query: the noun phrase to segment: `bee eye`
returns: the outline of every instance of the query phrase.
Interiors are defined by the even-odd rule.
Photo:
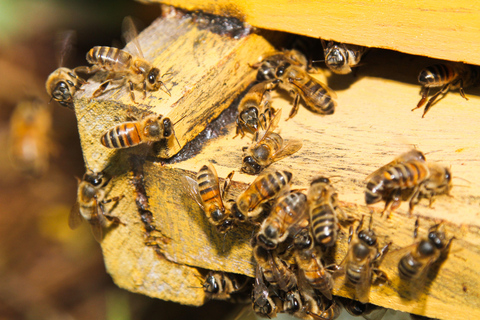
[[[154,74],[150,74],[149,73],[148,78],[149,83],[154,84],[156,79],[155,75]]]

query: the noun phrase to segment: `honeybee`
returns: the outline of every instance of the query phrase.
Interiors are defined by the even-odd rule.
[[[266,167],[273,163],[293,154],[302,148],[302,142],[297,139],[292,139],[285,142],[279,134],[272,131],[277,127],[281,112],[278,111],[265,131],[256,131],[253,138],[252,144],[248,147],[243,148],[244,155],[242,161],[242,171],[248,174],[258,174]]]
[[[337,274],[343,272],[347,281],[355,285],[355,298],[362,303],[367,303],[369,300],[369,293],[372,280],[372,273],[376,273],[377,279],[387,279],[386,273],[378,269],[381,259],[386,253],[390,244],[390,242],[380,250],[378,248],[377,236],[371,227],[372,221],[372,217],[370,220],[370,225],[368,229],[362,229],[363,216],[355,232],[355,237],[352,242],[353,231],[350,227],[349,248],[346,256],[338,268]]]
[[[50,136],[52,124],[52,116],[50,108],[42,101],[35,99],[27,99],[19,102],[13,112],[10,121],[9,153],[13,164],[26,174],[39,175],[47,171],[49,163],[49,158],[54,150],[53,143]]]
[[[373,173],[369,174],[365,180],[369,180],[374,176],[379,174],[400,163],[410,161],[416,160],[417,161],[426,161],[426,159],[424,153],[416,149],[411,149],[397,157],[389,163],[374,171]]]
[[[95,239],[100,243],[104,235],[103,234],[102,228],[107,226],[106,218],[107,219],[117,224],[121,223],[120,219],[105,212],[104,205],[111,202],[118,202],[123,196],[119,196],[108,199],[105,199],[105,188],[111,179],[107,177],[101,172],[94,172],[89,170],[83,175],[83,180],[78,179],[78,185],[77,200],[70,213],[69,220],[69,225],[71,229],[77,228],[84,219],[89,222]]]
[[[161,115],[152,114],[145,116],[139,121],[129,121],[114,126],[106,131],[102,136],[100,140],[102,145],[109,148],[120,149],[133,147],[145,143],[149,144],[163,140],[169,140],[174,134],[173,124],[169,118]]]
[[[326,320],[333,320],[339,317],[341,310],[340,306],[334,301],[331,302],[327,309],[326,306],[317,294],[310,288],[302,288],[301,290],[290,292],[286,294],[284,305],[284,311],[295,316],[296,318],[308,320],[313,320],[317,319]]]
[[[203,289],[210,299],[226,300],[231,298],[231,295],[239,292],[245,289],[248,282],[248,278],[247,277],[234,274],[227,274],[223,272],[210,271],[207,276],[203,285]]]
[[[450,64],[438,64],[430,66],[420,71],[418,78],[419,83],[422,85],[422,97],[416,107],[412,109],[412,111],[422,107],[426,103],[422,117],[423,118],[435,102],[440,95],[444,95],[450,90],[459,90],[461,96],[467,100],[469,99],[465,96],[464,88],[478,84],[480,80],[480,74],[477,68],[473,66],[460,63]],[[433,87],[441,87],[440,90],[428,99],[429,90]]]
[[[131,17],[126,17],[123,22],[124,36],[127,42],[131,41],[134,54],[117,48],[104,46],[96,46],[89,51],[86,56],[86,60],[94,66],[85,68],[83,72],[91,73],[103,70],[110,72],[107,80],[100,84],[99,88],[94,92],[93,97],[98,97],[103,93],[111,82],[118,81],[127,82],[131,100],[136,104],[134,92],[136,88],[142,89],[144,94],[145,100],[147,91],[156,91],[162,86],[166,93],[170,95],[170,92],[161,79],[165,75],[160,75],[160,70],[144,59],[137,37],[137,33]]]
[[[447,241],[445,233],[440,224],[430,227],[428,237],[421,240],[408,247],[401,249],[396,253],[397,255],[405,253],[400,260],[398,264],[399,277],[408,284],[409,293],[414,297],[415,297],[421,293],[424,287],[429,271],[434,263],[439,260],[441,256],[447,253],[454,237]],[[414,233],[414,238],[416,238],[418,224],[418,220],[417,220]]]
[[[253,310],[259,315],[263,317],[275,318],[277,313],[283,310],[283,304],[282,300],[275,296],[271,294],[270,290],[266,285],[263,278],[263,271],[261,266],[257,265],[256,268],[256,273],[254,285],[251,298],[252,298]]]
[[[204,211],[210,223],[215,226],[218,232],[225,233],[233,227],[234,221],[230,208],[232,207],[230,203],[225,207],[224,199],[228,185],[233,176],[234,172],[232,172],[227,176],[222,192],[220,189],[218,175],[213,165],[210,163],[201,167],[196,177],[196,181],[187,176],[184,176],[185,182],[185,187],[191,196]]]
[[[426,163],[429,171],[429,176],[423,183],[419,185],[417,192],[412,197],[410,208],[410,214],[414,206],[423,198],[429,199],[429,206],[431,207],[434,201],[436,196],[444,194],[449,195],[450,191],[453,187],[452,182],[452,177],[451,170],[447,167],[440,165],[436,163]]]
[[[258,244],[269,250],[276,249],[278,244],[284,242],[291,233],[290,230],[297,227],[297,224],[303,220],[307,222],[309,221],[305,219],[307,204],[307,199],[306,195],[300,192],[292,192],[279,198],[273,207],[269,215],[263,222],[258,233],[257,238]]]
[[[390,166],[387,170],[382,171],[368,180],[365,192],[366,205],[374,204],[382,200],[386,202],[384,212],[388,210],[394,210],[399,207],[401,201],[405,201],[410,200],[410,213],[412,212],[414,204],[413,202],[416,197],[414,195],[425,180],[429,178],[430,174],[426,161],[413,160],[411,161],[401,162],[395,165]]]
[[[232,206],[232,212],[235,218],[240,221],[245,221],[247,217],[251,219],[254,219],[262,213],[264,204],[278,196],[289,189],[291,180],[293,176],[291,172],[284,170],[277,170],[275,171],[268,172],[259,176],[237,197],[236,201]]]
[[[259,128],[265,130],[268,124],[276,113],[270,102],[270,96],[269,91],[273,89],[276,85],[276,83],[272,81],[266,81],[254,85],[242,99],[239,104],[238,109],[238,115],[236,119],[237,128],[235,137],[240,134],[244,137],[245,133],[245,130],[250,133],[256,132]]]
[[[287,62],[302,68],[306,71],[308,66],[307,60],[304,55],[297,50],[293,50],[287,50],[282,52],[276,53],[265,58],[260,62],[253,65],[251,67],[258,69],[256,80],[261,82],[266,81],[276,81],[276,75],[275,75],[277,67],[282,63]]]
[[[331,275],[324,267],[320,259],[321,256],[314,245],[314,241],[308,229],[303,229],[294,237],[295,257],[299,270],[303,275],[311,287],[320,291],[324,296],[330,300],[332,300],[333,279]]]
[[[274,252],[267,250],[261,246],[255,244],[253,250],[253,255],[258,265],[262,268],[263,274],[267,282],[283,291],[287,292],[293,290],[297,285],[297,278],[294,272],[290,268],[288,264],[277,256]]]
[[[308,204],[313,236],[318,244],[322,247],[323,250],[334,245],[336,241],[338,232],[338,221],[337,212],[340,212],[346,218],[343,211],[339,210],[338,199],[338,195],[336,191],[328,178],[324,177],[318,177],[312,181],[307,196]]]
[[[369,303],[365,304],[358,301],[345,298],[336,298],[340,300],[346,311],[351,315],[355,317],[361,316],[365,319],[370,320],[381,320],[384,316],[388,309],[379,307]]]
[[[323,47],[325,59],[326,66],[335,73],[340,74],[347,74],[352,72],[352,67],[358,66],[362,57],[369,49],[366,47],[330,41],[327,42],[322,39],[321,42]]]
[[[68,31],[61,34],[61,46],[59,64],[60,67],[54,71],[49,75],[45,84],[46,90],[49,96],[55,101],[59,102],[61,105],[73,109],[73,96],[86,81],[78,76],[76,73],[85,67],[79,67],[72,69],[62,67],[64,59],[68,52],[70,51],[75,33],[72,31]]]

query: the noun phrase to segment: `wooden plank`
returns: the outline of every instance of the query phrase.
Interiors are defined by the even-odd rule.
[[[456,186],[452,190],[453,197],[439,197],[432,210],[422,203],[415,208],[415,214],[422,218],[420,234],[424,235],[428,226],[438,221],[445,221],[448,235],[455,236],[449,257],[443,264],[428,293],[416,301],[405,301],[397,294],[395,263],[385,258],[385,268],[393,284],[373,288],[370,297],[373,303],[386,307],[444,319],[478,316],[480,308],[478,273],[480,266],[480,250],[479,191],[480,169],[478,149],[480,130],[476,122],[479,91],[467,89],[468,102],[455,92],[449,93],[422,120],[420,111],[410,112],[420,98],[416,75],[421,67],[431,62],[424,58],[380,51],[369,55],[367,64],[358,70],[357,75],[337,76],[326,71],[314,76],[331,86],[338,93],[338,107],[331,117],[314,115],[302,107],[296,117],[279,125],[284,138],[301,138],[304,146],[298,153],[274,164],[275,168],[293,170],[295,187],[306,187],[311,179],[319,174],[333,176],[342,206],[347,213],[357,217],[375,212],[374,227],[382,244],[391,241],[395,249],[412,243],[414,218],[407,215],[407,205],[403,204],[390,220],[380,218],[381,204],[369,208],[364,205],[364,179],[369,173],[415,145],[421,150],[428,153],[427,158],[451,166]],[[102,243],[107,269],[117,283],[126,289],[183,303],[198,305],[205,299],[199,287],[199,273],[195,267],[254,275],[249,241],[254,228],[246,225],[235,229],[224,237],[217,234],[207,221],[200,209],[182,188],[181,177],[186,174],[193,176],[206,162],[213,162],[220,177],[225,177],[233,170],[239,171],[241,160],[241,148],[249,143],[247,139],[233,139],[235,132],[235,103],[176,156],[165,162],[149,156],[144,166],[145,187],[157,229],[158,244],[152,248],[145,245],[144,229],[135,203],[136,191],[132,188],[131,155],[142,156],[143,148],[117,153],[113,156],[99,144],[98,135],[110,125],[123,119],[126,110],[117,100],[129,103],[126,90],[90,103],[81,94],[76,103],[77,118],[87,167],[98,170],[105,169],[116,178],[111,182],[113,189],[106,198],[121,194],[125,196],[112,211],[126,224],[110,230]],[[252,181],[254,177],[236,172],[231,190],[232,199]],[[273,107],[283,109],[284,118],[291,107],[291,99],[284,93],[273,92]],[[347,251],[347,230],[342,230],[334,259],[339,263]],[[240,64],[247,64],[257,60],[259,56],[244,52]],[[337,281],[335,295],[353,296]],[[205,105],[214,106],[216,101],[208,100]]]
[[[371,47],[384,48],[419,55],[454,61],[460,61],[480,65],[480,53],[475,49],[480,40],[480,9],[476,2],[466,0],[454,1],[441,0],[403,1],[359,1],[347,0],[331,2],[327,1],[296,1],[280,0],[275,2],[246,0],[242,1],[224,0],[142,0],[144,3],[159,2],[192,11],[201,10],[209,13],[236,17],[258,28],[283,31],[317,38],[321,38]],[[323,54],[318,53],[319,59]]]

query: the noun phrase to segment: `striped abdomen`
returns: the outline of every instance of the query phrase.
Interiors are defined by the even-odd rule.
[[[279,199],[277,203],[270,214],[269,218],[276,221],[276,223],[283,225],[286,227],[296,224],[303,216],[306,206],[306,197],[303,193],[295,192],[296,193],[291,193]]]
[[[419,83],[427,87],[433,87],[442,86],[456,79],[459,75],[455,68],[449,65],[445,64],[436,64],[438,65],[433,65],[426,68],[421,71],[418,77]]]
[[[243,193],[250,195],[250,201],[248,205],[248,211],[250,211],[257,207],[260,203],[272,198],[279,194],[290,182],[292,178],[292,173],[287,171],[276,171],[274,172],[270,172],[261,176],[254,180],[247,190]]]
[[[281,149],[283,145],[283,139],[278,133],[268,132],[262,141],[262,143],[255,146],[252,151],[253,156],[257,161],[261,165],[266,166],[272,163],[273,161],[272,155]],[[256,135],[257,137],[257,132]]]
[[[323,84],[306,74],[305,75],[307,81],[303,84],[298,81],[294,79],[291,80],[293,84],[297,86],[301,95],[305,102],[305,106],[313,112],[320,114],[327,114],[325,115],[333,114],[335,110],[336,103],[335,99],[332,95],[332,90]]]
[[[411,279],[415,278],[419,274],[420,270],[423,266],[423,264],[419,261],[413,257],[412,253],[411,252],[402,257],[398,264],[398,268],[399,272],[401,278],[406,279]]]
[[[132,59],[132,55],[127,52],[117,48],[112,47],[100,46],[96,46],[90,50],[87,54],[86,59],[90,64],[96,65],[105,69],[109,71],[123,71],[130,68],[131,63]]]
[[[321,263],[317,258],[312,255],[310,263],[307,265],[302,267],[303,272],[306,279],[313,288],[317,289],[323,293],[327,298],[331,299],[331,292],[333,288],[333,281],[332,277],[325,269]]]
[[[208,217],[212,219],[214,223],[220,221],[225,218],[224,213],[225,210],[222,199],[217,174],[213,166],[209,165],[204,165],[200,170],[197,175],[197,181],[200,195],[204,204],[206,213]]]
[[[312,227],[312,231],[315,239],[320,246],[330,247],[334,245],[337,237],[337,221],[336,214],[332,206],[329,203],[325,202],[310,208],[310,214]]]
[[[140,144],[143,142],[140,133],[139,123],[135,122],[126,122],[113,127],[108,130],[101,138],[101,142],[105,147],[119,149],[132,147]]]

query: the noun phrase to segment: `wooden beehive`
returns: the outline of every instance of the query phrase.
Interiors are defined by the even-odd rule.
[[[127,225],[109,229],[102,243],[107,270],[120,287],[154,297],[199,306],[206,301],[200,285],[200,268],[255,275],[249,242],[254,227],[246,225],[227,233],[225,239],[209,224],[201,210],[183,188],[182,175],[193,175],[207,162],[213,162],[220,177],[225,177],[233,170],[237,171],[230,191],[232,199],[255,178],[239,172],[242,147],[250,144],[247,139],[235,138],[235,114],[240,95],[255,78],[255,71],[248,66],[276,50],[272,44],[284,37],[278,33],[248,33],[235,36],[218,34],[197,24],[195,17],[171,10],[140,34],[139,39],[146,58],[173,78],[167,82],[171,97],[160,91],[151,93],[137,105],[132,104],[126,88],[111,90],[97,98],[90,97],[99,84],[94,77],[75,97],[75,108],[85,161],[88,168],[114,175],[107,197],[123,194],[124,198],[110,211]],[[420,235],[425,235],[430,225],[443,220],[449,236],[455,236],[448,258],[426,294],[414,302],[401,298],[395,285],[372,287],[371,302],[389,308],[445,319],[472,317],[480,314],[478,271],[480,267],[480,241],[479,196],[480,166],[477,161],[480,130],[477,124],[478,88],[467,88],[468,102],[454,92],[447,95],[422,120],[420,111],[410,112],[419,99],[418,71],[433,60],[422,57],[381,50],[371,52],[355,75],[340,76],[331,74],[326,70],[313,76],[330,86],[338,94],[338,107],[332,116],[314,115],[302,107],[296,117],[280,124],[282,137],[303,139],[303,149],[272,166],[293,171],[295,187],[307,187],[311,179],[319,174],[333,176],[342,206],[348,214],[357,217],[374,213],[374,226],[382,244],[392,240],[394,249],[413,243],[413,227],[416,216],[420,217]],[[277,11],[245,1],[241,5],[223,2],[217,7],[208,2],[171,1],[170,4],[189,9],[201,9],[215,13],[229,13],[244,19],[252,25],[363,45],[389,48],[411,53],[474,63],[480,62],[475,52],[467,52],[456,45],[444,50],[437,43],[449,41],[434,32],[428,33],[431,38],[408,42],[414,31],[413,21],[422,15],[423,6],[397,8],[410,23],[405,35],[390,25],[379,20],[371,20],[372,33],[356,31],[366,27],[371,8],[367,3],[352,10],[350,2],[340,3],[337,11],[321,3],[276,3]],[[415,208],[415,217],[408,217],[406,203],[389,220],[380,217],[381,205],[366,207],[364,203],[364,180],[366,175],[413,146],[428,153],[428,159],[450,165],[454,176],[468,180],[456,180],[451,197],[439,197],[432,210],[423,202]],[[100,144],[99,138],[110,126],[126,121],[128,109],[137,112],[146,110],[169,116],[175,124],[175,134],[180,143],[151,149],[147,145],[123,150],[108,150]],[[438,29],[430,23],[421,30],[447,30],[442,35],[454,38],[466,48],[471,30],[480,31],[478,10],[463,4],[464,12],[444,2],[444,8],[454,16],[463,12],[467,17],[462,37],[450,33],[457,20]],[[146,234],[139,207],[139,181],[143,183],[156,230]],[[284,117],[291,108],[291,99],[285,94],[274,92],[273,107],[283,109]],[[347,230],[342,230],[335,256],[340,262],[347,250]],[[386,258],[384,266],[391,280],[396,278],[395,264]],[[362,13],[366,25],[346,28],[347,23]],[[334,294],[351,297],[353,293],[337,282]],[[309,24],[316,12],[323,12],[326,18]],[[392,46],[388,31],[399,35],[399,41]],[[378,2],[376,9],[394,12]],[[383,32],[383,37],[376,38],[374,32]],[[288,6],[298,9],[285,11]],[[259,18],[264,13],[265,21]]]

